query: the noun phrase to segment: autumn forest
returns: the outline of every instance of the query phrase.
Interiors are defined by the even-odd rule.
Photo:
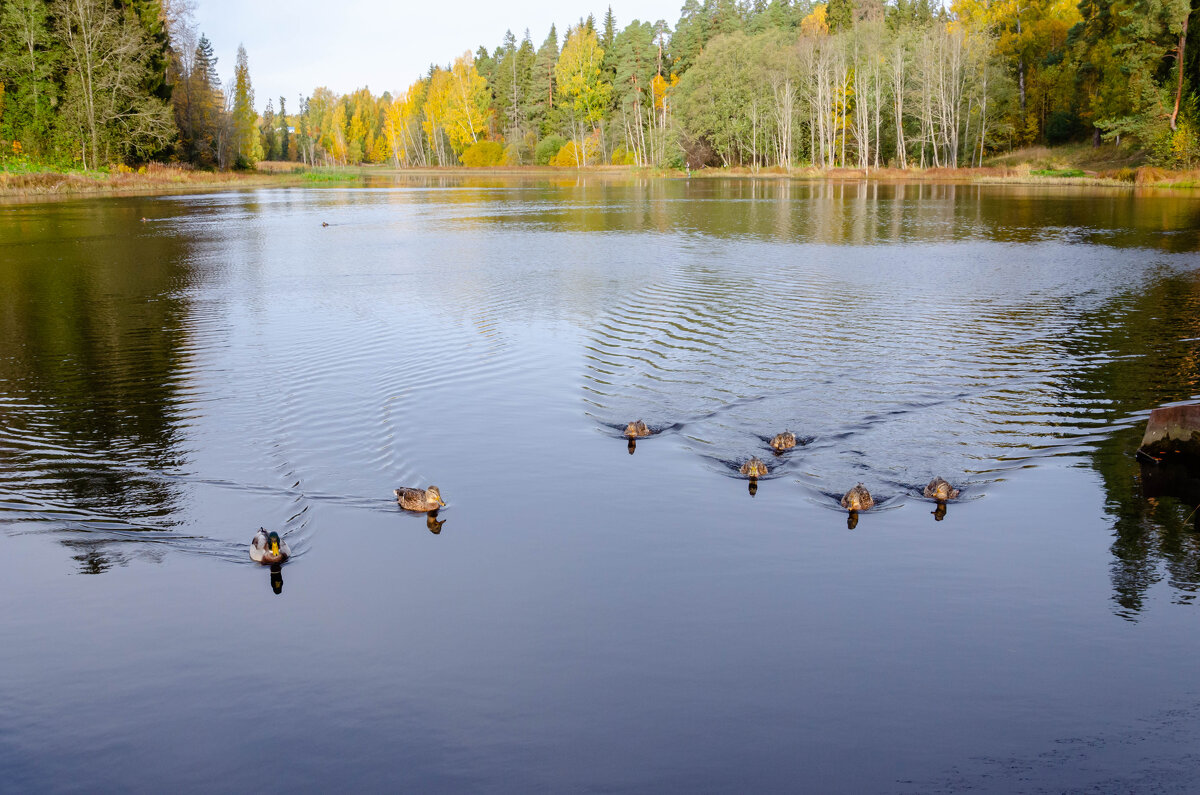
[[[609,10],[538,37],[506,31],[495,45],[466,49],[403,87],[377,94],[365,87],[344,96],[319,86],[306,96],[255,98],[250,57],[241,47],[227,80],[185,0],[0,0],[0,158],[64,167],[109,168],[163,160],[206,169],[245,168],[265,159],[318,166],[388,164],[399,167],[548,165],[568,167],[608,164],[667,168],[734,167],[956,167],[982,165],[990,156],[1031,145],[1111,142],[1142,150],[1147,161],[1171,169],[1200,165],[1200,51],[1187,34],[1200,0],[958,0],[943,7],[928,0],[685,0],[678,21],[618,21]]]

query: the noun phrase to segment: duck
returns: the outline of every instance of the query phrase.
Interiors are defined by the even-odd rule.
[[[431,486],[423,490],[415,488],[401,487],[393,491],[401,508],[412,511],[421,512],[435,511],[440,507],[447,505],[442,498],[439,489],[435,486]]]
[[[753,457],[741,466],[739,470],[740,474],[747,476],[753,479],[766,476],[769,473],[766,464],[756,457]]]
[[[328,227],[331,225],[327,222],[322,222],[322,227]]]
[[[265,565],[278,564],[287,560],[291,554],[289,546],[275,531],[268,532],[263,527],[253,537],[249,554],[252,560]]]
[[[789,431],[784,431],[771,439],[769,445],[776,451],[781,451],[791,449],[795,447],[797,443],[796,435]]]
[[[932,479],[923,491],[923,495],[927,498],[936,500],[940,502],[956,498],[960,495],[960,490],[954,488],[945,480],[939,476]]]
[[[628,423],[623,434],[627,438],[632,439],[650,436],[652,432],[641,419]]]
[[[859,483],[843,496],[840,502],[841,506],[852,512],[870,510],[874,505],[874,499],[866,488],[862,483]]]

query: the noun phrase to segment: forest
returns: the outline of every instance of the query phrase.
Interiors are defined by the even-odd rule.
[[[1187,34],[1200,0],[955,0],[945,7],[928,0],[686,0],[675,23],[632,20],[622,28],[610,10],[549,33],[540,41],[506,32],[495,47],[466,50],[398,90],[375,94],[365,87],[344,96],[320,86],[290,105],[284,96],[256,104],[247,53],[240,46],[231,76],[222,82],[211,42],[195,27],[193,0],[0,0],[0,159],[61,167],[126,168],[154,160],[207,169],[248,168],[265,159],[318,166],[388,164],[398,167],[550,165],[572,167],[607,164],[668,168],[733,167],[958,167],[983,165],[989,156],[1033,145],[1110,142],[1141,151],[1148,163],[1179,169],[1200,165],[1200,51]]]

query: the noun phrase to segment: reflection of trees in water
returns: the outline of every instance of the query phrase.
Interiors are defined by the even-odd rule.
[[[0,489],[9,485],[36,508],[71,511],[86,521],[89,517],[142,523],[171,515],[176,497],[172,486],[144,471],[170,467],[177,459],[176,397],[184,355],[186,306],[181,294],[189,279],[185,253],[177,236],[138,223],[141,214],[151,212],[142,203],[108,199],[70,207],[52,205],[8,210],[0,224],[0,239],[11,241],[0,272],[0,402]],[[109,550],[106,541],[69,541],[84,572],[99,573],[124,560],[126,555]],[[155,202],[152,213],[170,210],[169,203]]]
[[[434,189],[455,188],[460,190],[397,195],[399,202],[479,204],[477,223],[545,225],[556,230],[599,232],[623,231],[694,232],[717,238],[743,237],[854,245],[959,241],[970,238],[1003,242],[1034,242],[1064,236],[1103,245],[1134,246],[1173,252],[1200,250],[1200,203],[1185,192],[1148,188],[1102,189],[1065,186],[960,184],[931,182],[897,182],[730,178],[646,179],[617,174],[589,173],[533,174],[516,178],[497,178],[467,173],[452,175],[384,174],[370,184]],[[529,206],[521,215],[495,212],[494,190],[518,191]]]
[[[1120,422],[1136,412],[1143,412],[1164,403],[1187,399],[1200,393],[1200,364],[1196,342],[1187,339],[1200,337],[1200,277],[1194,274],[1170,274],[1146,286],[1139,294],[1126,296],[1085,321],[1090,333],[1080,339],[1087,349],[1076,352],[1080,355],[1108,354],[1102,362],[1080,374],[1076,387],[1080,394],[1093,396],[1112,422]],[[1091,461],[1104,482],[1107,511],[1113,522],[1112,571],[1114,598],[1123,614],[1132,618],[1143,609],[1149,589],[1164,580],[1174,589],[1177,601],[1189,603],[1200,586],[1200,535],[1189,517],[1199,498],[1176,478],[1164,484],[1161,477],[1172,473],[1157,467],[1143,468],[1134,455],[1145,428],[1143,421],[1114,433],[1100,443]]]

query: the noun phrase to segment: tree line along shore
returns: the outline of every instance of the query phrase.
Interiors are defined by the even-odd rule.
[[[0,192],[68,192],[279,179],[278,172],[304,168],[314,180],[343,179],[346,167],[626,167],[644,173],[781,173],[797,176],[1096,181],[1103,184],[1196,184],[1200,157],[1200,52],[1187,35],[1200,0],[954,0],[948,7],[924,0],[685,0],[678,20],[619,24],[612,12],[582,18],[559,34],[554,25],[538,46],[527,29],[434,66],[404,89],[376,94],[366,87],[342,96],[322,86],[290,103],[285,96],[256,103],[248,54],[240,46],[229,80],[222,81],[211,43],[194,22],[194,0],[0,0]],[[261,164],[271,175],[229,176]]]

